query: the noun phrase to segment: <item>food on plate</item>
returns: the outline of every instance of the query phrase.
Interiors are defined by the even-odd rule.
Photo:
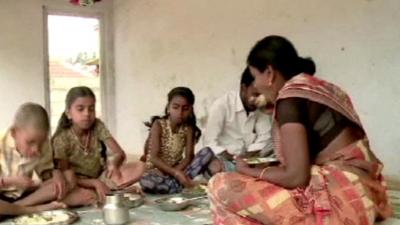
[[[75,213],[64,210],[55,210],[53,211],[48,211],[26,215],[21,216],[14,219],[14,223],[18,225],[26,224],[27,225],[50,225],[63,224],[67,224],[74,221],[78,218],[76,214]]]

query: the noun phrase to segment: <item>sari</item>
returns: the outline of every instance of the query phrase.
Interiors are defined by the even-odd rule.
[[[209,184],[209,195],[214,224],[235,225],[258,225],[262,224],[275,225],[293,225],[297,224],[310,225],[344,224],[349,225],[372,225],[378,217],[382,219],[389,217],[392,212],[388,202],[385,182],[381,173],[383,166],[370,149],[366,134],[362,139],[356,141],[341,149],[334,152],[321,151],[317,156],[311,167],[311,176],[308,186],[304,188],[287,189],[266,181],[236,173],[224,173],[218,174],[212,178]],[[294,97],[303,98],[325,105],[337,111],[365,131],[348,95],[338,87],[328,82],[306,74],[300,74],[287,81],[278,94],[277,100]],[[285,166],[285,159],[281,148],[279,128],[274,111],[273,137],[274,141],[274,150],[281,164]]]

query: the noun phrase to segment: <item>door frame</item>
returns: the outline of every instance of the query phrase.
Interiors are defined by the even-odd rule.
[[[100,70],[100,82],[102,106],[101,105],[102,118],[110,130],[114,132],[115,124],[115,100],[115,79],[113,71],[114,71],[113,65],[114,65],[113,47],[112,10],[108,5],[97,7],[81,7],[70,5],[53,5],[49,4],[43,5],[43,24],[44,56],[44,81],[45,91],[44,95],[45,101],[45,106],[49,113],[51,112],[50,93],[49,55],[48,42],[48,15],[72,16],[79,17],[95,18],[99,20],[100,36],[100,59],[101,63]]]

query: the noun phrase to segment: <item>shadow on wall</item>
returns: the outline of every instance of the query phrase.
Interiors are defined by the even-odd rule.
[[[203,134],[196,145],[195,149],[196,151],[202,149],[200,148],[204,147],[204,135],[205,129],[207,122],[209,113],[209,109],[210,107],[216,99],[215,97],[209,97],[205,98],[197,104],[196,103],[195,109],[197,120],[197,124],[198,126],[201,130]]]

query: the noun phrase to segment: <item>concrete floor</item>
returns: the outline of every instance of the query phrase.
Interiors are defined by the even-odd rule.
[[[212,223],[208,201],[208,199],[198,200],[196,205],[190,207],[183,211],[175,212],[167,212],[163,211],[156,206],[154,201],[161,196],[146,196],[145,204],[137,208],[130,209],[131,222],[127,225],[211,225]],[[102,213],[101,209],[90,207],[86,207],[74,210],[80,215],[80,220],[75,223],[77,225],[105,225],[102,219]],[[400,203],[400,191],[392,191],[388,193],[391,197],[392,202],[396,204],[395,210],[397,210],[397,214],[398,219],[392,218],[382,222],[376,223],[376,225],[400,225],[400,210],[397,203]],[[8,225],[12,224],[11,221],[6,221],[0,224]]]

